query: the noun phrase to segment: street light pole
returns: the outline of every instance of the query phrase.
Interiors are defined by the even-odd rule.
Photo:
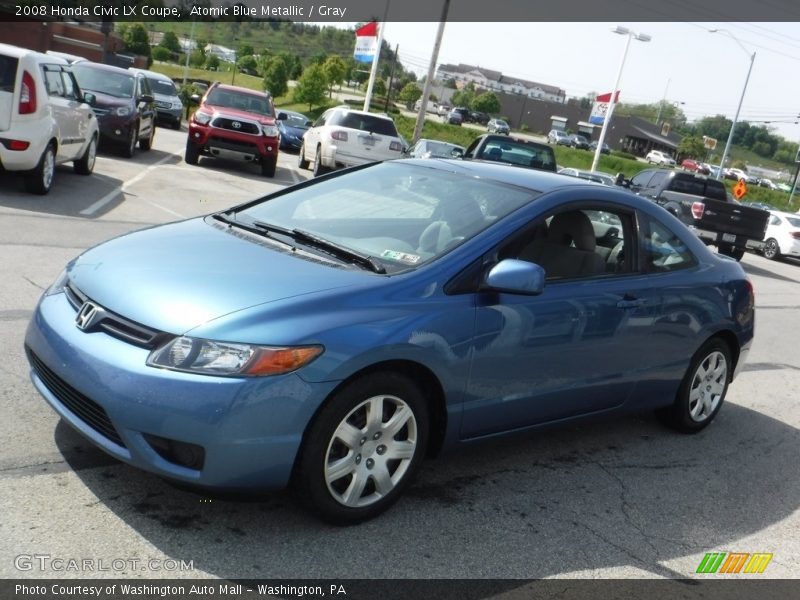
[[[754,51],[750,57],[750,63],[745,81],[736,111],[730,130],[729,135],[723,153],[716,179],[721,180],[725,163],[731,146],[735,128],[738,120],[741,108],[746,91],[756,55]],[[725,33],[730,37],[748,54],[750,53],[735,36],[726,30],[722,29],[711,29],[709,33]]]
[[[647,42],[651,40],[651,36],[642,33],[638,34],[624,27],[618,26],[611,31],[618,34],[627,36],[626,44],[619,67],[614,87],[612,91],[608,109],[604,119],[591,167],[592,172],[596,170],[599,162],[608,126],[611,119],[616,102],[622,73],[631,41],[634,38],[640,41]]]

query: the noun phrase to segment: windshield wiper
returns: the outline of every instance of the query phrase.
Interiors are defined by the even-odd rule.
[[[256,220],[252,222],[252,226],[270,233],[276,233],[288,236],[309,246],[324,251],[333,256],[359,265],[379,274],[386,274],[386,268],[371,256],[359,252],[355,250],[318,236],[310,232],[296,228],[290,229],[274,224]]]

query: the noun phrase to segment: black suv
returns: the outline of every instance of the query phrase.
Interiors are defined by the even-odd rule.
[[[469,146],[464,154],[464,158],[499,162],[517,166],[547,171],[556,172],[556,159],[552,148],[546,145],[517,138],[511,138],[507,135],[485,134],[475,139]]]
[[[121,147],[123,156],[130,158],[134,154],[137,143],[142,150],[150,150],[155,133],[156,109],[154,97],[147,78],[142,74],[112,66],[85,61],[72,64],[72,70],[82,91],[92,93],[96,96],[92,107],[97,117],[102,140],[111,142]]]

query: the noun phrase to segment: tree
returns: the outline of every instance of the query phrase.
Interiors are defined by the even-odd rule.
[[[451,100],[454,106],[459,106],[471,108],[476,96],[474,89],[468,86],[458,91],[453,94]]]
[[[152,49],[151,55],[153,60],[162,62],[169,61],[173,54],[166,48],[162,46],[157,46]]]
[[[701,159],[705,156],[706,151],[702,137],[696,136],[684,136],[677,149],[677,154],[681,156],[697,159]]]
[[[256,58],[252,55],[246,55],[241,57],[238,61],[238,67],[240,71],[248,74],[253,75],[257,73],[258,65]]]
[[[332,97],[333,86],[342,82],[346,73],[347,67],[343,59],[337,56],[329,56],[326,60],[323,66],[329,88],[329,97]]]
[[[495,93],[488,91],[476,96],[471,105],[472,109],[489,114],[495,114],[500,112],[501,106],[499,99]]]
[[[149,43],[149,36],[147,31],[143,25],[139,24],[134,24],[126,29],[123,39],[125,45],[125,49],[131,53],[147,57],[149,66],[151,60],[151,49]]]
[[[315,105],[319,105],[324,101],[327,84],[326,77],[323,68],[318,64],[312,64],[305,69],[294,90],[294,101],[300,103],[305,103],[309,105],[309,110]]]
[[[213,54],[209,54],[205,62],[206,69],[211,70],[218,70],[220,65],[220,60],[217,56]],[[191,63],[194,57],[194,52],[191,58],[190,56],[190,61]]]
[[[178,38],[174,31],[165,32],[160,43],[159,43],[158,47],[164,48],[170,52],[175,53],[180,53],[182,49]]]
[[[381,79],[377,77],[374,83],[372,92],[374,96],[385,96],[387,92],[386,83]],[[366,80],[362,85],[362,91],[366,92],[369,84]]]
[[[398,100],[408,106],[412,105],[422,96],[422,92],[415,82],[409,82],[403,87],[398,96]]]
[[[243,58],[247,56],[252,56],[255,54],[254,47],[248,44],[244,43],[239,46],[237,52],[237,56]]]
[[[289,70],[284,56],[272,56],[266,63],[264,70],[263,81],[265,88],[273,97],[277,97],[286,95],[288,91]]]
[[[190,65],[197,68],[202,68],[206,62],[206,58],[205,54],[201,48],[195,48],[192,52],[190,56],[189,61]]]

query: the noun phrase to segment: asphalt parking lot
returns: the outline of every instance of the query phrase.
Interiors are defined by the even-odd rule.
[[[425,463],[418,482],[394,508],[376,520],[349,529],[326,526],[296,506],[288,492],[255,497],[201,496],[110,459],[63,424],[33,389],[22,348],[24,333],[38,297],[73,256],[98,242],[136,229],[216,211],[308,178],[311,172],[296,170],[296,155],[282,153],[275,179],[262,178],[255,167],[201,160],[199,168],[186,165],[181,158],[186,134],[159,128],[153,150],[127,160],[110,151],[101,152],[93,177],[74,176],[70,167],[58,169],[53,192],[45,197],[27,195],[19,178],[0,174],[0,278],[0,412],[0,515],[0,577],[56,577],[393,578],[692,577],[706,551],[765,552],[775,555],[762,577],[789,578],[800,574],[800,408],[800,358],[795,348],[800,337],[800,262],[772,262],[750,253],[741,261],[753,280],[757,302],[757,336],[744,371],[729,389],[726,406],[710,427],[696,436],[681,436],[663,428],[649,415],[571,427],[481,445]],[[29,563],[17,557],[37,555],[68,560],[92,559],[121,567],[88,572],[57,569],[52,560]],[[172,570],[173,561],[192,564],[189,570]]]

